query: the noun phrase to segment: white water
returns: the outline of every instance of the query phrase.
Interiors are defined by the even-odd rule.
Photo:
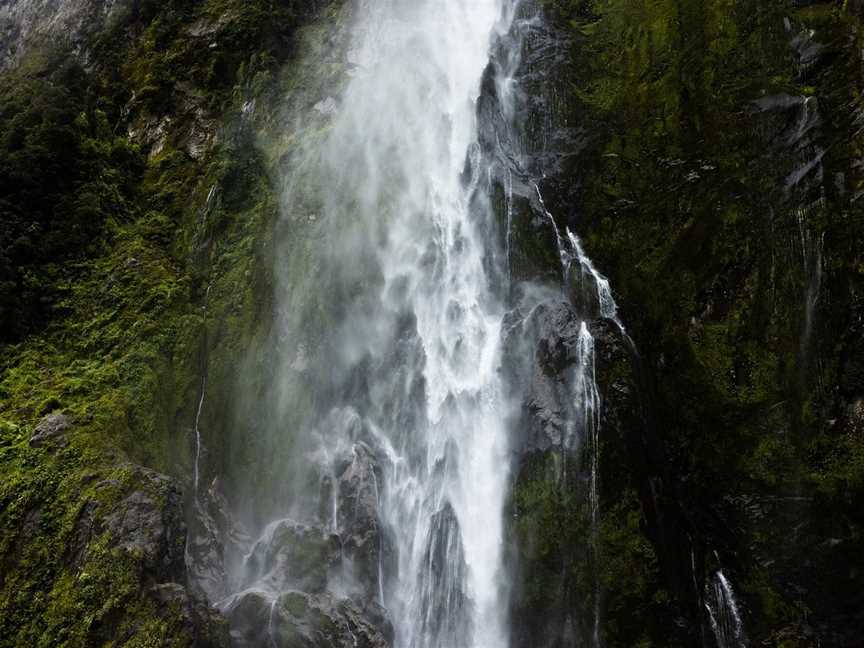
[[[200,465],[201,447],[201,434],[199,425],[206,392],[206,376],[202,378],[201,392],[194,423],[194,429],[196,444],[194,467],[194,492],[197,499],[199,488]]]
[[[503,563],[504,501],[509,489],[510,450],[507,423],[514,404],[506,401],[501,368],[514,178],[509,168],[505,177],[507,233],[498,236],[486,191],[492,175],[478,144],[477,102],[491,44],[511,27],[514,0],[356,0],[348,57],[351,75],[336,97],[316,98],[323,125],[313,137],[299,141],[287,180],[284,208],[287,235],[277,250],[276,355],[280,360],[272,412],[264,418],[275,423],[264,457],[283,481],[265,492],[275,504],[257,521],[262,549],[274,542],[274,530],[280,525],[314,525],[341,536],[344,563],[339,573],[328,575],[328,590],[334,595],[382,603],[395,629],[395,648],[506,648],[508,644],[508,568]],[[572,379],[572,420],[562,450],[589,453],[590,543],[595,548],[599,521],[599,396],[594,374],[594,341],[588,323],[601,316],[619,322],[609,283],[584,255],[579,239],[546,212],[557,234],[564,287],[576,286],[582,321]],[[266,635],[275,641],[280,593],[294,584],[280,566],[250,561],[251,551],[232,576],[236,591],[220,605],[230,612],[248,591],[258,594],[270,603]],[[514,53],[496,80],[502,114],[514,116],[511,75],[518,59]],[[371,499],[376,519],[361,530],[362,538],[375,538],[376,545],[359,543],[371,567],[355,552],[358,515],[362,518]],[[600,591],[596,573],[589,640],[594,647],[600,647]],[[380,523],[379,535],[362,535]],[[317,478],[323,486],[319,496],[313,492]]]
[[[600,498],[599,493],[600,430],[600,417],[601,399],[595,376],[595,343],[587,322],[598,317],[609,319],[615,322],[626,338],[626,333],[617,313],[617,308],[608,279],[599,273],[585,253],[578,237],[567,228],[566,238],[562,235],[553,215],[547,209],[539,188],[535,183],[534,188],[541,206],[555,232],[562,269],[562,286],[565,292],[576,290],[581,294],[575,306],[582,320],[579,333],[573,382],[573,401],[576,415],[564,440],[564,448],[569,451],[577,450],[582,443],[586,443],[589,454],[589,496],[591,528],[590,546],[596,560],[599,529]],[[595,565],[593,588],[594,592],[591,646],[597,648],[601,647],[601,616],[599,575]]]
[[[706,585],[705,604],[711,626],[718,648],[744,648],[748,645],[738,604],[731,585],[723,570],[719,568]]]
[[[477,142],[476,104],[494,36],[507,30],[512,16],[511,0],[357,0],[348,58],[351,76],[339,97],[327,99],[329,126],[309,147],[288,183],[284,208],[294,227],[310,230],[312,268],[301,278],[290,261],[301,256],[300,247],[284,247],[285,265],[277,298],[277,330],[286,356],[276,419],[296,417],[298,385],[307,385],[312,403],[299,426],[313,447],[304,456],[332,484],[319,506],[331,531],[345,535],[338,477],[361,443],[373,451],[382,478],[373,475],[379,520],[388,533],[388,565],[382,565],[383,545],[378,547],[377,583],[351,583],[357,572],[348,568],[330,590],[351,596],[368,587],[386,608],[394,625],[396,648],[503,648],[507,646],[505,579],[502,564],[503,506],[508,487],[509,450],[500,363],[503,304],[493,283],[507,272],[489,234],[493,216],[487,200],[471,200],[485,174]],[[309,516],[296,503],[280,513],[295,517]]]
[[[397,558],[396,575],[384,596],[396,628],[396,645],[405,647],[438,646],[442,648],[506,646],[507,640],[501,595],[502,509],[507,486],[507,451],[499,370],[502,305],[494,298],[485,261],[486,245],[477,228],[488,213],[471,213],[468,200],[482,170],[474,168],[467,184],[460,178],[476,138],[475,103],[494,28],[506,26],[500,0],[423,0],[412,2],[377,2],[364,4],[353,59],[358,66],[329,139],[326,160],[341,189],[330,206],[330,216],[344,216],[348,197],[353,216],[366,220],[371,231],[380,229],[374,247],[382,282],[375,312],[364,312],[362,329],[368,332],[361,349],[349,344],[344,353],[385,352],[390,340],[377,336],[398,316],[410,313],[419,347],[400,362],[423,373],[425,398],[414,417],[417,429],[400,429],[393,417],[374,407],[366,416],[391,453],[392,468],[386,471],[380,514],[393,532]],[[382,400],[401,400],[387,381],[370,386]]]

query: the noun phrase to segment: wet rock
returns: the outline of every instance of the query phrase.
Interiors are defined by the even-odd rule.
[[[251,542],[248,534],[231,513],[228,503],[220,491],[218,479],[214,479],[207,491],[201,494],[192,507],[192,515],[189,524],[189,540],[187,546],[187,561],[191,579],[197,588],[204,592],[210,601],[220,600],[227,594],[229,586],[226,575],[226,564],[238,561],[244,554]]]
[[[55,412],[47,415],[41,419],[35,428],[29,442],[31,447],[41,447],[52,443],[60,445],[65,445],[66,441],[65,436],[71,424],[69,417],[62,413]]]
[[[572,420],[574,401],[571,374],[577,359],[577,351],[581,320],[569,304],[559,299],[539,304],[521,321],[510,326],[505,338],[505,363],[508,368],[508,380],[513,386],[512,392],[526,394],[523,403],[519,436],[512,445],[521,454],[537,450],[543,451],[564,445],[568,421]]]
[[[232,598],[223,610],[231,625],[231,641],[234,648],[251,648],[261,646],[273,646],[281,648],[386,648],[392,644],[393,634],[392,626],[385,620],[384,611],[373,604],[362,605],[348,599],[340,599],[328,594],[310,594],[298,591],[288,591],[277,597],[257,590],[243,592]]]
[[[312,593],[323,592],[327,585],[329,570],[340,561],[340,544],[337,536],[327,534],[319,528],[298,523],[288,519],[284,519],[271,524],[253,547],[247,559],[246,566],[252,582],[271,591],[281,591],[296,589]]]
[[[191,596],[184,587],[176,583],[164,583],[152,587],[150,593],[158,603],[157,614],[176,623],[179,610],[179,631],[192,639],[191,645],[201,648],[226,648],[230,645],[227,621],[218,611],[208,605],[204,600]]]
[[[536,194],[532,187],[525,186],[520,188],[517,183],[512,189],[509,208],[509,262],[511,277],[514,281],[543,281],[553,284],[559,283],[561,275],[561,263],[558,254],[558,242],[552,222],[538,201]]]
[[[246,591],[232,597],[228,603],[221,608],[223,614],[228,620],[231,628],[230,632],[231,642],[235,648],[250,648],[268,645],[271,626],[271,618],[275,609],[275,600],[267,593],[263,591]]]
[[[350,561],[352,568],[352,576],[368,596],[376,597],[379,590],[379,568],[382,552],[382,535],[378,514],[379,491],[377,469],[374,455],[368,446],[362,443],[355,443],[353,449],[353,459],[338,479],[338,523],[340,535],[342,539],[344,556]]]
[[[602,307],[597,277],[579,262],[574,260],[567,272],[567,294],[574,309],[578,313],[586,320],[594,319],[600,317],[602,312]]]

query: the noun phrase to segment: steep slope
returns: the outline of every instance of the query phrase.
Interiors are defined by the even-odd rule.
[[[21,30],[3,45],[15,58],[2,79],[2,258],[2,376],[0,380],[2,483],[0,490],[0,642],[4,645],[227,645],[227,628],[187,579],[185,507],[181,492],[190,493],[203,371],[210,349],[219,349],[209,393],[228,390],[233,364],[268,298],[260,270],[276,205],[266,159],[254,143],[274,117],[276,89],[296,82],[282,66],[294,51],[297,28],[327,10],[323,3],[172,2],[113,5],[109,17],[101,3],[73,2],[48,4],[20,2],[4,5],[4,16]]]
[[[740,644],[853,646],[862,634],[862,565],[861,304],[861,44],[861,6],[852,2],[546,2],[547,25],[530,40],[526,82],[557,78],[537,94],[529,135],[553,162],[541,187],[549,210],[585,239],[585,247],[608,278],[640,357],[636,379],[614,361],[605,387],[607,413],[630,416],[629,391],[638,384],[645,421],[621,437],[602,435],[600,567],[604,588],[608,645]],[[534,481],[525,484],[531,507],[550,506],[549,537],[532,527],[533,548],[525,558],[559,571],[576,539],[560,542],[563,511]],[[719,579],[730,584],[744,628],[717,631],[714,591]],[[531,614],[559,615],[551,591]],[[528,576],[528,591],[544,591],[542,572]]]

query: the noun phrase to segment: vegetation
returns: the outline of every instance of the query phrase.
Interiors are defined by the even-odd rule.
[[[67,646],[114,645],[142,646],[221,645],[215,628],[208,639],[190,625],[188,604],[162,600],[150,588],[166,580],[184,580],[181,573],[160,573],[140,551],[124,549],[109,518],[132,493],[144,493],[166,517],[176,514],[180,496],[129,460],[175,475],[191,475],[191,428],[212,338],[226,355],[213,358],[214,392],[230,389],[231,350],[251,335],[263,303],[259,262],[275,207],[274,193],[251,126],[240,122],[244,102],[258,101],[264,119],[278,69],[291,52],[294,28],[311,14],[304,3],[214,1],[146,3],[91,36],[90,53],[98,65],[86,69],[62,52],[33,50],[22,63],[0,78],[0,342],[0,645]],[[29,442],[38,422],[49,413],[64,413],[71,425],[61,436],[41,445]]]
[[[809,645],[815,635],[836,646],[855,634],[854,606],[860,604],[861,581],[846,570],[854,547],[861,548],[864,517],[861,356],[862,226],[860,156],[860,66],[854,60],[862,38],[861,6],[844,2],[786,3],[591,0],[550,0],[546,4],[557,28],[572,35],[571,60],[567,66],[567,120],[582,125],[591,142],[567,170],[569,191],[547,202],[554,213],[566,214],[599,268],[610,277],[623,317],[641,355],[649,393],[651,446],[661,454],[630,460],[634,489],[657,488],[655,503],[641,496],[646,525],[641,528],[659,559],[664,587],[692,599],[699,593],[686,591],[691,546],[698,559],[697,578],[715,567],[714,550],[742,585],[750,638],[772,645]],[[613,517],[629,496],[618,482],[605,485]],[[607,581],[611,601],[626,594],[626,579]],[[665,525],[650,513],[656,505],[666,512]],[[635,630],[621,646],[643,640]],[[650,598],[637,598],[636,608],[651,605]]]

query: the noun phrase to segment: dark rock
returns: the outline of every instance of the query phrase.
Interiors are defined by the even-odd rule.
[[[252,548],[246,563],[251,582],[270,591],[300,590],[313,593],[323,592],[327,585],[329,570],[340,561],[340,544],[337,536],[327,534],[319,528],[298,523],[288,519],[284,519],[271,524]]]
[[[190,578],[211,602],[219,600],[227,594],[229,585],[226,575],[226,563],[235,563],[243,556],[250,543],[249,535],[232,514],[227,501],[219,490],[218,479],[214,479],[207,491],[194,502],[189,527],[189,538],[187,546],[187,561]]]
[[[241,593],[231,599],[223,609],[231,624],[232,645],[236,648],[251,648],[261,646],[273,646],[281,648],[386,648],[392,644],[393,632],[381,609],[372,609],[374,604],[363,607],[348,599],[339,599],[329,594],[309,594],[297,591],[288,591],[277,597],[253,590]]]
[[[192,645],[201,648],[227,648],[230,644],[227,622],[218,611],[208,605],[204,600],[190,596],[186,588],[176,583],[164,583],[152,587],[150,593],[158,602],[157,614],[167,619],[176,620],[179,609],[180,623],[179,631],[192,638]]]
[[[184,558],[184,550],[186,538],[186,528],[183,515],[181,493],[173,481],[166,476],[146,468],[134,467],[133,480],[139,487],[115,505],[113,512],[105,518],[105,525],[111,536],[111,545],[137,557],[141,558],[146,574],[156,582],[184,582],[186,573]]]
[[[520,453],[562,447],[566,441],[568,421],[574,420],[574,394],[571,375],[578,358],[579,337],[582,320],[567,302],[556,300],[544,302],[534,308],[527,317],[509,326],[505,339],[505,362],[512,393],[525,393],[522,410],[522,422],[518,427],[518,435],[511,446]]]
[[[599,289],[597,278],[586,266],[576,260],[570,265],[567,275],[567,294],[574,309],[584,320],[591,320],[600,317],[602,312]]]
[[[71,424],[69,417],[62,413],[55,412],[49,414],[42,418],[35,428],[29,442],[32,447],[41,447],[51,443],[55,443],[59,445],[65,445],[66,441],[65,436]]]
[[[339,532],[342,539],[344,556],[350,561],[352,568],[352,575],[368,596],[377,597],[379,590],[379,567],[382,556],[382,534],[380,522],[378,517],[379,487],[376,462],[371,450],[364,443],[356,443],[353,447],[353,459],[338,479],[338,520]]]

